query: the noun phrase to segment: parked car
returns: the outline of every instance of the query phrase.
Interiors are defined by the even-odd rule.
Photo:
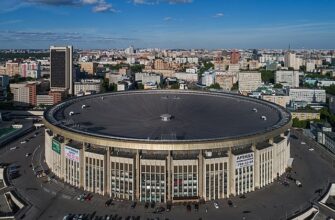
[[[149,206],[149,203],[147,201],[144,206],[146,210]]]
[[[187,204],[186,208],[189,213],[191,210],[191,205],[189,204]]]
[[[171,211],[172,206],[169,202],[166,206],[166,211],[169,212]]]
[[[160,213],[165,211],[165,208],[160,206],[161,207],[157,207],[155,211],[155,213]]]
[[[112,205],[112,199],[108,199],[105,203],[105,206],[108,207],[111,205]]]
[[[199,204],[197,202],[194,206],[195,211],[198,211],[199,209]]]
[[[131,204],[131,208],[134,209],[136,207],[137,203],[135,202],[134,202]]]
[[[230,200],[227,201],[227,202],[229,206],[229,207],[233,207],[233,202]]]

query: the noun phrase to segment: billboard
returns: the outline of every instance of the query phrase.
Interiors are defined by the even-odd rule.
[[[250,153],[249,153],[238,155],[236,157],[236,169],[245,167],[250,166],[252,166],[254,163],[254,153],[252,152]]]
[[[52,142],[52,150],[59,154],[61,154],[61,146],[60,142],[56,141],[58,140],[53,139]]]
[[[65,146],[64,151],[65,155],[65,159],[66,158],[73,161],[78,162],[80,161],[79,150],[68,146]]]

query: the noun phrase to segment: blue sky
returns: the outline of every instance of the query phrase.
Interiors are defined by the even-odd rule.
[[[335,0],[194,0],[0,0],[0,48],[47,48],[51,45],[72,45],[76,48],[124,48],[130,45],[140,48],[206,48],[210,49],[221,48],[287,48],[290,43],[293,48],[300,48],[331,49],[335,48]]]

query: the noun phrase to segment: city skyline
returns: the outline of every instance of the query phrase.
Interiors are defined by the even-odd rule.
[[[204,48],[208,49],[223,48],[288,48],[289,43],[294,49],[330,49],[335,48],[335,44],[332,40],[335,36],[335,30],[334,15],[331,9],[335,7],[335,2],[327,0],[315,1],[281,1],[280,4],[263,0],[253,1],[240,0],[212,1],[210,3],[200,0],[79,0],[16,0],[12,1],[0,1],[0,49],[23,48],[27,49],[40,48],[47,48],[51,45],[72,45],[76,48],[91,49],[125,48],[130,45],[140,48]]]

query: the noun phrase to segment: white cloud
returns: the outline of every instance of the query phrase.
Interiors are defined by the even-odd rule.
[[[99,0],[82,0],[82,3],[85,4],[95,4],[99,3]]]
[[[213,17],[217,18],[225,16],[224,15],[224,13],[218,13],[213,16]]]
[[[194,1],[192,0],[132,0],[130,1],[134,3],[135,4],[145,4],[150,5],[162,3],[175,4],[184,4],[191,3]]]
[[[93,7],[93,12],[117,12],[117,10],[113,8],[112,4],[107,3],[104,1],[100,1],[98,4]]]
[[[92,10],[94,12],[117,12],[117,10],[113,8],[112,4],[108,3],[107,0],[20,0],[22,1],[31,4],[45,5],[54,6],[74,6],[78,7],[86,5],[90,5],[93,7]]]
[[[170,21],[174,19],[171,17],[164,17],[165,18],[162,20],[166,21]]]

